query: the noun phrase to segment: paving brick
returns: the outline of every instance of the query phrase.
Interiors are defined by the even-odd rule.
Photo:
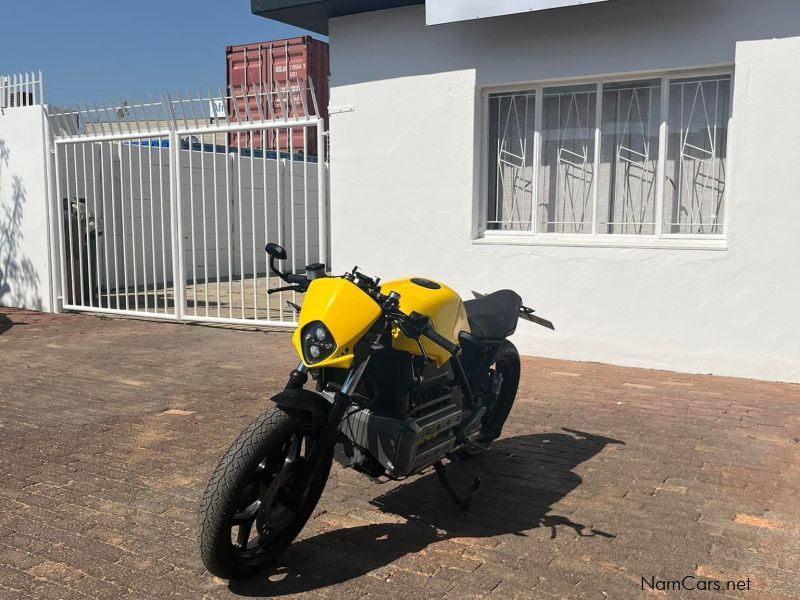
[[[68,315],[51,315],[2,308],[13,324],[0,339],[0,598],[233,598],[237,596],[319,598],[657,598],[641,588],[641,577],[674,579],[693,574],[751,579],[757,587],[752,596],[781,600],[796,597],[800,535],[800,386],[525,358],[518,399],[502,437],[487,455],[448,468],[455,485],[465,489],[477,475],[484,483],[469,513],[455,510],[431,473],[378,486],[358,474],[335,467],[319,506],[304,531],[271,572],[229,585],[204,572],[197,556],[194,526],[200,494],[217,461],[241,429],[268,406],[268,396],[280,389],[295,361],[286,334]]]

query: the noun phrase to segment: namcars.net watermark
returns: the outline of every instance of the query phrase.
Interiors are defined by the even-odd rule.
[[[641,578],[641,589],[653,591],[700,591],[715,592],[738,591],[747,591],[751,590],[751,581],[749,578],[737,580],[722,580],[701,578],[693,575],[687,575],[680,579],[658,579],[653,576],[648,578],[644,577]]]

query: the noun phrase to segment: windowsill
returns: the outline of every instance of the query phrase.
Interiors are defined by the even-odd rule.
[[[614,235],[587,235],[583,236],[556,234],[541,234],[535,235],[512,232],[488,231],[481,237],[472,240],[474,245],[554,246],[577,247],[667,249],[686,250],[705,250],[726,251],[728,247],[726,236],[669,236],[658,238],[654,236]]]

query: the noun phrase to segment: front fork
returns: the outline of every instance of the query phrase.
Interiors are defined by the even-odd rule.
[[[295,369],[290,374],[289,379],[285,387],[285,391],[300,389],[308,382],[308,369],[301,361]]]
[[[308,487],[314,475],[322,465],[322,462],[336,442],[338,436],[339,424],[344,417],[352,402],[352,395],[361,379],[371,356],[367,355],[362,357],[355,366],[351,368],[344,383],[339,391],[335,394],[332,406],[327,419],[306,460],[306,465],[300,472],[292,485],[288,499],[290,506],[296,510],[300,507],[304,496],[304,492]],[[308,379],[308,370],[302,362],[292,371],[286,386],[286,390],[302,388]]]

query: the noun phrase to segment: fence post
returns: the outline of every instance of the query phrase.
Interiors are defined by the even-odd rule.
[[[325,141],[324,122],[321,118],[317,124],[317,182],[318,192],[319,228],[319,262],[326,264],[329,271],[331,266],[327,262],[327,225],[326,220],[327,214],[326,197],[326,156]]]
[[[64,232],[64,216],[62,199],[61,180],[61,168],[59,150],[59,145],[53,142],[53,166],[55,183],[54,187],[53,202],[53,213],[51,220],[55,228],[56,234],[54,237],[57,241],[58,251],[58,275],[54,277],[54,280],[60,282],[56,289],[57,301],[56,306],[54,306],[55,312],[63,312],[63,306],[67,301],[66,255],[65,246],[66,242]]]
[[[183,319],[185,307],[185,284],[182,227],[182,219],[180,185],[180,138],[175,130],[171,129],[169,133],[169,153],[171,181],[170,190],[170,208],[171,222],[170,231],[172,240],[174,305],[176,319]]]
[[[42,106],[43,132],[43,157],[45,173],[45,205],[47,228],[48,262],[48,268],[50,288],[50,312],[57,313],[62,313],[61,270],[59,231],[63,227],[62,216],[59,206],[61,203],[54,173],[55,146],[46,107]]]

